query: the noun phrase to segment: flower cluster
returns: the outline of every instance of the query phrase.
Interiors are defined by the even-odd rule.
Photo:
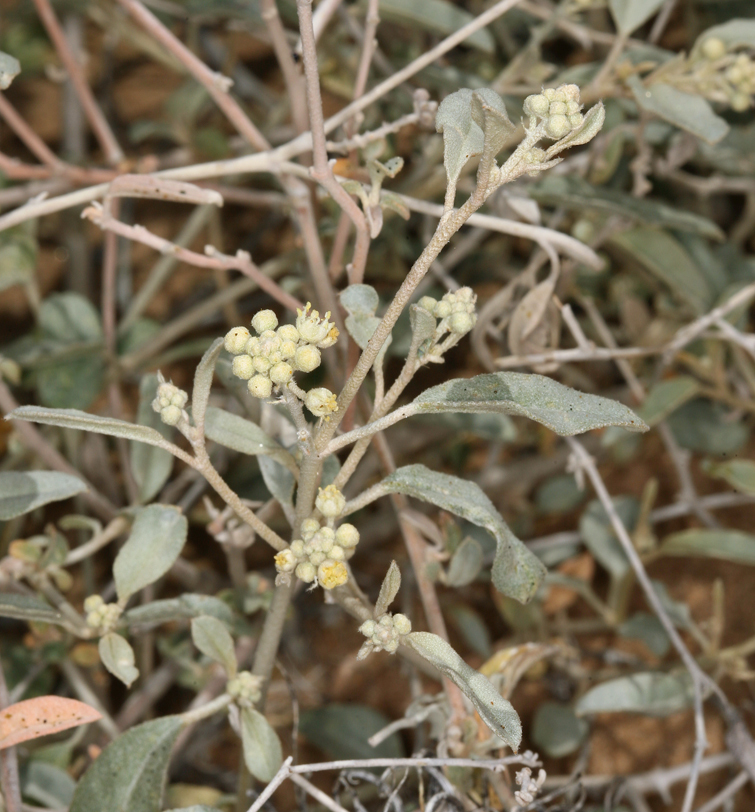
[[[578,85],[568,84],[555,88],[546,88],[539,94],[529,96],[525,99],[523,108],[526,115],[540,119],[544,122],[545,133],[552,139],[557,140],[562,138],[583,124],[584,118],[581,112],[582,106],[579,101],[580,97],[580,91]]]
[[[411,633],[411,622],[405,615],[401,614],[392,615],[386,612],[379,620],[367,620],[359,627],[359,631],[369,639],[361,647],[357,656],[357,660],[362,660],[374,651],[386,651],[392,654],[397,650],[401,636]]]
[[[323,417],[327,422],[331,414],[337,410],[337,399],[335,394],[325,387],[318,387],[307,392],[304,402],[308,410],[317,417]]]
[[[693,89],[716,101],[728,102],[732,109],[738,112],[744,112],[752,105],[752,96],[755,92],[755,60],[747,53],[732,53],[729,47],[721,38],[713,36],[705,39],[700,46],[697,58],[693,58],[692,71]]]
[[[522,806],[527,806],[532,803],[544,784],[547,776],[546,771],[540,768],[537,779],[533,779],[530,767],[525,767],[515,774],[515,782],[520,786],[519,790],[515,792],[515,798],[518,804]]]
[[[224,341],[225,349],[234,356],[232,370],[235,376],[247,381],[248,390],[254,397],[263,398],[271,397],[273,386],[283,386],[291,380],[295,371],[311,372],[321,364],[320,350],[332,346],[337,341],[338,331],[334,324],[329,321],[330,313],[326,313],[324,318],[320,318],[318,311],[309,312],[311,306],[309,302],[303,310],[299,310],[296,325],[278,325],[278,319],[272,310],[259,311],[253,318],[251,324],[257,335],[253,337],[245,327],[233,327],[226,335]]]
[[[98,630],[101,633],[106,633],[111,631],[115,628],[123,609],[116,603],[106,604],[100,595],[95,594],[86,598],[84,605],[84,609],[86,613],[86,623],[90,628]]]
[[[731,86],[730,102],[732,109],[738,112],[743,112],[751,107],[751,97],[755,92],[755,61],[749,55],[741,53],[734,58],[734,62],[726,70],[724,76]]]
[[[286,583],[292,573],[306,583],[317,583],[327,590],[343,584],[348,580],[348,570],[343,562],[352,556],[359,541],[359,533],[355,527],[348,523],[343,523],[335,530],[327,526],[321,526],[317,519],[309,518],[302,523],[301,532],[302,538],[292,541],[289,547],[275,556],[275,565],[279,574],[276,583]]]
[[[188,393],[172,384],[165,381],[164,377],[158,371],[158,386],[155,398],[152,402],[152,409],[159,414],[162,422],[175,427],[182,418],[189,419],[184,410],[184,408],[188,400]]]
[[[228,681],[226,688],[227,692],[240,707],[251,707],[260,701],[263,678],[255,675],[248,671],[241,671],[235,677]]]
[[[441,335],[447,331],[462,336],[471,331],[476,323],[477,318],[475,311],[476,296],[470,287],[462,287],[454,291],[446,293],[439,302],[430,296],[423,296],[417,304],[437,318],[441,319],[436,335]]]

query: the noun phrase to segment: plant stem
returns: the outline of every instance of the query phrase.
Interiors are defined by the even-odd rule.
[[[290,584],[283,584],[276,586],[270,607],[267,613],[261,634],[256,649],[252,669],[252,673],[263,678],[262,694],[263,698],[260,703],[260,708],[264,707],[264,699],[277,655],[287,611],[293,595],[295,580]]]

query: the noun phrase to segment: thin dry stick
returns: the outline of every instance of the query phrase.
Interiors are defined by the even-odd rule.
[[[65,165],[49,148],[46,144],[31,128],[10,103],[4,94],[0,91],[0,115],[23,143],[40,161],[56,171],[61,171]]]
[[[34,0],[37,11],[68,73],[68,77],[74,87],[80,103],[93,131],[105,154],[108,163],[116,164],[123,160],[124,155],[84,76],[80,66],[70,47],[49,0]]]
[[[749,777],[746,771],[742,770],[732,781],[711,799],[698,808],[695,812],[713,812],[723,806],[741,789],[748,783]]]

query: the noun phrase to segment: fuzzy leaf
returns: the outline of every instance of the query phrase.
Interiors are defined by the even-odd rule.
[[[755,496],[755,463],[751,460],[735,459],[719,463],[715,463],[711,461],[704,461],[701,467],[712,477],[723,479],[739,492]]]
[[[473,582],[482,568],[484,555],[482,547],[478,541],[471,537],[465,537],[452,556],[445,579],[446,585],[454,587],[463,587]]]
[[[252,421],[215,407],[206,408],[205,422],[205,437],[226,447],[251,456],[258,455],[266,455],[274,459],[290,471],[297,471],[296,463],[291,454]]]
[[[242,741],[245,763],[251,774],[258,780],[266,783],[272,780],[282,763],[282,750],[280,741],[275,731],[262,714],[252,708],[242,708],[241,713],[241,729]]]
[[[114,562],[113,571],[118,599],[124,602],[144,587],[158,580],[170,569],[180,554],[186,541],[188,526],[187,520],[177,507],[155,504],[141,509],[138,513],[129,537],[119,552]]]
[[[108,745],[89,768],[77,786],[69,812],[102,812],[105,799],[107,812],[159,812],[172,747],[182,727],[181,716],[166,716],[131,728]]]
[[[32,595],[6,592],[0,592],[0,617],[4,617],[30,621],[36,621],[45,623],[62,624],[63,616],[55,609],[44,601]]]
[[[545,569],[541,562],[516,538],[485,493],[474,483],[449,475],[433,471],[423,465],[416,464],[399,468],[379,484],[385,493],[399,493],[429,502],[486,529],[497,541],[497,550],[492,569],[492,580],[498,591],[523,603],[531,599],[545,576]]]
[[[0,90],[4,90],[8,88],[14,79],[21,71],[21,67],[19,61],[14,57],[4,52],[0,52]]]
[[[585,114],[583,124],[578,128],[573,131],[546,150],[546,160],[550,160],[564,150],[569,148],[587,143],[594,138],[601,129],[605,120],[605,109],[602,102],[598,102]]]
[[[569,755],[577,750],[589,731],[588,725],[584,720],[577,717],[570,706],[552,702],[546,702],[539,705],[534,717],[531,734],[534,743],[539,749],[552,758],[559,758]]]
[[[674,674],[650,672],[643,672],[607,681],[587,691],[577,703],[575,710],[578,715],[583,715],[602,712],[631,712],[653,716],[665,716],[685,709],[691,705],[693,697],[692,683],[688,673]]]
[[[638,409],[638,413],[645,421],[651,427],[656,425],[667,417],[683,404],[697,395],[701,388],[699,382],[691,376],[680,375],[670,379],[661,381],[652,387],[642,406]]]
[[[65,473],[49,471],[35,471],[27,472],[5,471],[0,473],[0,520],[5,521],[22,515],[51,502],[64,500],[88,490],[87,485],[78,477]]]
[[[484,136],[484,147],[493,158],[498,154],[516,129],[515,125],[510,120],[503,100],[496,91],[491,88],[482,88],[472,93],[471,106],[471,115],[474,122],[482,129]]]
[[[713,558],[742,564],[755,565],[755,535],[737,530],[715,529],[691,529],[668,535],[663,541],[658,551],[661,555],[672,556]]]
[[[471,108],[473,93],[472,89],[461,89],[447,96],[439,105],[436,116],[436,131],[442,132],[444,140],[444,163],[450,186],[454,187],[463,168],[472,157],[482,153],[484,145],[484,134],[482,128],[473,120]]]
[[[0,719],[0,750],[30,740],[98,720],[102,716],[99,711],[80,701],[56,696],[40,696],[10,705],[3,709]]]
[[[482,719],[489,728],[516,752],[521,742],[522,734],[521,722],[511,703],[502,698],[487,678],[467,665],[448,643],[436,635],[423,632],[411,632],[403,638],[404,642],[433,665],[445,676],[455,683],[470,700]]]
[[[196,426],[203,425],[213,379],[215,366],[225,341],[221,338],[217,338],[204,354],[196,368],[191,399],[192,415]]]
[[[237,672],[237,664],[233,639],[223,623],[215,617],[209,616],[200,616],[192,620],[191,627],[192,640],[197,648],[208,657],[223,666],[229,678],[235,677]]]
[[[190,619],[204,615],[209,615],[222,621],[229,626],[233,624],[233,613],[228,604],[218,598],[200,594],[186,593],[179,597],[153,601],[144,605],[136,606],[124,613],[120,619],[130,627],[168,622],[184,619]]]
[[[418,346],[435,335],[437,324],[435,317],[428,311],[424,308],[416,304],[411,304],[409,311],[411,328],[413,336],[413,341]]]
[[[173,455],[167,450],[146,444],[132,441],[130,449],[131,466],[141,502],[146,503],[152,500],[159,492],[168,479],[173,467]],[[140,384],[140,396],[136,419],[138,424],[152,428],[169,441],[173,433],[173,429],[162,422],[158,413],[154,411],[151,404],[155,397],[159,381],[154,373],[142,377]]]
[[[666,0],[609,0],[609,6],[620,34],[630,34],[642,25],[661,8]]]
[[[579,392],[563,385],[550,378],[533,374],[509,372],[478,375],[468,379],[456,379],[428,389],[413,401],[413,414],[447,412],[478,413],[502,413],[526,416],[546,426],[561,436],[569,436],[612,425],[620,426],[631,431],[646,431],[648,427],[633,411],[619,402],[598,396]]]
[[[133,649],[126,639],[118,634],[111,632],[100,638],[98,648],[101,660],[107,670],[128,687],[139,677],[139,671],[135,666],[135,657]]]
[[[387,573],[382,583],[379,595],[375,605],[374,616],[378,618],[387,612],[390,605],[395,598],[400,588],[401,582],[401,576],[399,568],[395,561],[392,561]]]

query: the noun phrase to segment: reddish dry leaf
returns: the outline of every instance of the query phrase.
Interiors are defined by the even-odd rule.
[[[0,750],[22,742],[57,732],[100,719],[101,713],[88,705],[77,700],[49,695],[38,697],[13,704],[0,711]]]

